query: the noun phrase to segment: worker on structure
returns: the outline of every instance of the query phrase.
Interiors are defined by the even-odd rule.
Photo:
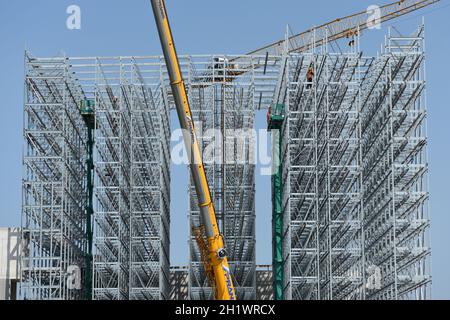
[[[346,33],[346,37],[347,39],[351,38],[351,39],[348,44],[351,47],[355,45],[355,37],[358,36],[358,31],[352,30],[351,30]]]
[[[307,74],[307,89],[310,89],[312,86],[312,84],[314,76],[314,71],[313,64],[311,64],[308,69]]]
[[[267,124],[270,125],[271,115],[271,106],[268,107],[267,118]]]

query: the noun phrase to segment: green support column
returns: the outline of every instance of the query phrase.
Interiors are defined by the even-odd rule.
[[[86,268],[84,284],[85,296],[85,300],[92,300],[92,286],[93,266],[92,268],[93,258],[92,252],[93,246],[93,232],[92,221],[94,212],[93,205],[94,181],[93,183],[94,166],[93,153],[95,141],[94,138],[95,123],[94,110],[94,101],[90,100],[85,100],[81,102],[80,112],[86,124],[87,130],[87,136],[88,136],[86,148],[86,167],[87,171],[86,188],[86,232],[87,246],[85,254],[85,260]]]
[[[272,264],[273,272],[273,278],[274,300],[284,300],[283,287],[284,278],[283,263],[283,240],[282,242],[283,224],[282,195],[282,167],[281,158],[282,139],[281,130],[284,119],[284,105],[279,104],[270,108],[268,116],[268,131],[272,130],[273,166],[274,171],[272,177],[272,220],[273,242],[273,260]]]

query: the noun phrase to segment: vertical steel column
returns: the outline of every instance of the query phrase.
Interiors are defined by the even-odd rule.
[[[272,180],[272,242],[273,277],[274,299],[277,300],[282,300],[284,296],[283,288],[284,284],[283,244],[283,221],[282,198],[282,158],[281,154],[282,146],[282,136],[281,131],[284,119],[284,105],[278,104],[271,107],[268,116],[268,130],[272,132],[273,162],[274,160]]]
[[[85,290],[84,295],[86,300],[92,300],[92,276],[93,278],[92,270],[93,254],[92,256],[93,242],[93,233],[92,220],[94,212],[93,205],[94,184],[93,181],[94,168],[93,153],[95,141],[94,138],[95,123],[94,106],[94,102],[90,100],[84,100],[81,102],[80,111],[85,122],[87,131],[86,154],[86,197],[86,232],[87,246],[85,254],[86,258],[86,265],[84,289]]]
[[[275,168],[275,173],[272,177],[273,191],[272,198],[273,206],[272,210],[273,244],[273,252],[274,296],[275,300],[282,300],[284,295],[283,290],[284,275],[283,274],[283,245],[282,241],[283,225],[282,207],[281,203],[282,189],[282,175],[281,152],[282,140],[280,132],[282,128],[278,128],[278,130],[273,133],[274,159],[276,159]]]

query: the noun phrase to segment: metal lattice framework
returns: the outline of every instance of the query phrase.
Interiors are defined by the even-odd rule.
[[[256,300],[266,301],[274,299],[273,281],[273,277],[272,266],[268,265],[256,265]]]
[[[188,300],[189,296],[189,283],[188,279],[189,273],[189,267],[185,266],[170,267],[170,300]]]
[[[159,57],[140,58],[123,57],[91,60],[90,70],[85,70],[86,64],[80,64],[76,72],[85,81],[95,81],[90,85],[84,85],[96,101],[95,117],[96,121],[95,177],[94,270],[94,299],[168,299],[169,290],[169,186],[170,180],[169,165],[170,161],[169,144],[170,139],[169,124],[169,105],[160,84],[162,75],[161,64]]]
[[[161,57],[139,57],[27,59],[25,136],[27,145],[24,161],[26,172],[24,187],[24,235],[29,243],[29,250],[24,256],[22,275],[27,289],[23,296],[39,299],[81,299],[83,290],[66,289],[66,270],[69,265],[77,265],[84,268],[86,248],[86,222],[85,218],[86,192],[86,125],[79,114],[79,103],[87,98],[95,101],[95,147],[94,151],[95,195],[93,277],[93,299],[167,299],[169,294],[169,227],[170,141],[168,96],[162,83],[163,73]]]
[[[196,122],[205,164],[206,174],[209,182],[219,224],[219,228],[225,239],[238,299],[255,299],[255,229],[254,178],[255,171],[254,146],[254,111],[261,101],[266,102],[272,99],[279,69],[279,58],[272,58],[245,56],[240,57],[230,56],[211,56],[202,58],[182,60],[182,65],[190,70],[185,72],[192,112]],[[213,299],[212,291],[205,274],[199,249],[191,232],[190,251],[190,299]],[[201,226],[195,189],[191,181],[190,192],[190,221],[192,227]],[[239,59],[239,64],[228,64],[234,59]],[[251,72],[241,72],[249,69],[255,70]]]
[[[33,58],[26,52],[25,63],[25,85],[24,130],[25,145],[23,162],[24,168],[22,225],[23,241],[23,249],[21,263],[21,296],[26,299],[63,300],[72,299],[81,299],[83,295],[82,290],[72,290],[69,285],[69,268],[76,267],[81,271],[85,266],[86,235],[85,230],[85,153],[86,133],[83,129],[84,123],[78,111],[78,103],[85,97],[71,76],[69,64],[65,58]]]
[[[170,300],[189,300],[189,280],[188,282],[189,274],[189,267],[185,266],[170,267],[171,289]],[[272,273],[272,269],[270,265],[256,265],[256,300],[263,300],[261,301],[273,300]]]
[[[429,224],[428,207],[428,173],[425,87],[424,46],[424,25],[417,32],[408,37],[402,35],[394,29],[390,30],[385,45],[385,53],[375,61],[368,79],[366,91],[370,93],[364,97],[364,103],[361,108],[363,165],[362,170],[365,184],[364,201],[365,210],[364,229],[366,266],[375,265],[381,269],[381,288],[377,290],[367,290],[366,297],[370,299],[425,299],[430,297],[430,268],[429,263],[430,247],[428,231]],[[373,79],[380,79],[376,83]]]
[[[286,299],[422,299],[428,298],[430,283],[427,203],[428,195],[427,177],[425,105],[423,93],[424,85],[423,26],[417,33],[408,37],[389,35],[384,53],[377,57],[362,57],[357,47],[352,47],[349,52],[336,54],[329,52],[327,46],[301,55],[291,54],[286,58],[286,95],[281,98],[287,105],[287,117],[282,130],[283,138],[282,154],[283,180],[285,283],[284,295]],[[315,75],[313,83],[308,83],[305,76],[309,65],[314,65]]]
[[[377,57],[364,57],[359,50],[359,32],[353,35],[348,52],[332,52],[326,42],[318,48],[312,35],[308,52],[290,53],[286,44],[284,56],[258,55],[230,56],[180,56],[181,63],[221,232],[224,236],[238,299],[254,299],[268,292],[256,292],[258,275],[255,262],[255,205],[254,112],[273,103],[285,104],[286,114],[281,133],[284,290],[284,299],[424,299],[429,297],[430,271],[429,267],[426,108],[424,89],[424,30],[422,25],[417,32],[407,37],[390,33],[386,39],[385,50]],[[68,286],[68,268],[75,266],[84,271],[86,260],[86,125],[79,113],[79,102],[87,98],[95,102],[94,205],[93,299],[170,299],[169,240],[170,131],[169,114],[173,101],[163,59],[159,57],[35,58],[26,55],[24,179],[22,281],[22,296],[31,299],[79,299],[84,297],[83,288],[75,290]],[[183,270],[183,281],[188,281],[188,292],[183,297],[193,299],[212,299],[212,291],[201,260],[201,253],[191,230],[188,270]],[[201,227],[195,191],[191,183],[189,209],[190,227]],[[307,69],[314,65],[314,82],[306,80]],[[265,270],[261,275],[269,281]]]

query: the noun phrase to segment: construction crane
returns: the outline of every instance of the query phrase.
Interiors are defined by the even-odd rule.
[[[181,128],[183,132],[184,141],[190,157],[190,169],[199,202],[198,204],[206,238],[203,247],[202,244],[203,235],[199,236],[199,241],[200,250],[206,250],[206,254],[203,258],[206,272],[211,271],[216,300],[235,300],[236,296],[222,236],[219,232],[214,206],[211,197],[210,190],[206,176],[199,145],[196,135],[190,107],[183,78],[181,72],[179,62],[168,19],[164,0],[151,0],[154,15],[165,59],[176,108]]]
[[[379,7],[379,15],[375,14],[373,10],[369,10],[346,16],[307,30],[288,38],[288,45],[289,43],[288,53],[294,53],[305,52],[314,47],[321,47],[325,42],[329,43],[340,39],[351,37],[362,31],[374,26],[376,24],[380,24],[400,17],[441,1],[439,0],[399,0]],[[248,55],[258,55],[262,54],[277,55],[281,55],[285,47],[286,39],[283,39],[255,50],[248,53]]]
[[[309,29],[303,32],[288,37],[288,46],[287,53],[298,53],[305,52],[313,48],[319,47],[325,44],[334,42],[344,38],[351,38],[374,26],[400,17],[439,2],[441,0],[400,0],[378,7],[379,11],[376,15],[374,9],[364,11],[337,19]],[[282,39],[247,53],[247,55],[254,56],[262,55],[271,56],[279,56],[285,54],[286,44],[286,39]],[[241,58],[235,58],[228,61],[227,66],[229,69],[227,73],[230,83],[237,76],[253,69],[253,66],[241,66]]]
[[[198,243],[207,276],[214,288],[216,300],[235,300],[236,296],[227,259],[227,255],[224,245],[224,240],[218,229],[214,206],[212,201],[194,125],[187,95],[168,19],[164,0],[151,0],[154,15],[167,67],[176,108],[183,133],[185,144],[190,156],[190,168],[198,199],[201,217],[204,225],[194,230],[193,234]],[[343,38],[350,38],[359,34],[364,30],[377,23],[382,23],[402,16],[436,3],[441,0],[401,0],[379,7],[379,15],[372,15],[370,11],[365,11],[337,19],[292,36],[288,38],[287,53],[300,53]],[[283,292],[282,222],[282,213],[278,201],[274,208],[274,239],[278,239],[274,245],[274,256],[273,260],[275,299],[282,299]],[[240,58],[214,62],[218,64],[224,64],[226,75],[220,74],[226,82],[230,82],[240,75],[245,73],[259,66],[239,66]],[[286,38],[248,53],[247,55],[277,55],[286,54]],[[280,129],[284,118],[284,106],[279,101],[275,101],[274,106],[268,114],[269,129]],[[274,199],[279,199],[281,190],[280,179],[275,178],[273,183],[278,187],[274,189]],[[213,73],[211,80],[215,77]]]

